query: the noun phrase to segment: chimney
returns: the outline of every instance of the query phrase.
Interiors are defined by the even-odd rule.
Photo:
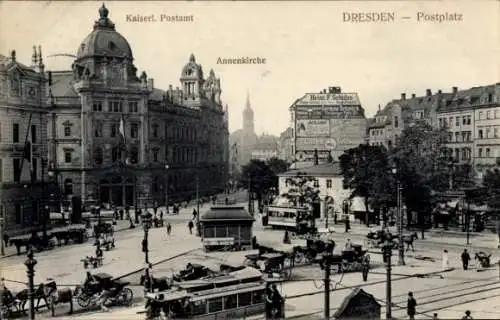
[[[414,93],[412,93],[412,97],[411,95],[412,99],[414,99],[416,98],[416,94]]]
[[[401,93],[401,100],[406,100],[406,93]]]
[[[148,84],[148,88],[151,90],[155,89],[154,88],[154,79],[151,78],[147,80]]]
[[[431,96],[432,94],[432,93],[431,89],[426,89],[426,96]]]
[[[458,92],[458,87],[454,87],[456,86],[452,87],[452,93],[455,94]]]

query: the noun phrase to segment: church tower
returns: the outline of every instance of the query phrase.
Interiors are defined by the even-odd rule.
[[[247,92],[246,104],[245,108],[243,112],[243,125],[241,147],[241,163],[244,164],[248,163],[251,159],[252,150],[257,142],[257,137],[255,133],[254,122],[254,114],[250,102],[249,93]]]

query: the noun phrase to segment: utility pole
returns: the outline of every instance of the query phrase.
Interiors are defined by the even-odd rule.
[[[199,178],[197,174],[196,179],[196,197],[197,209],[196,220],[196,224],[198,236],[202,237],[201,236],[200,223],[199,201]]]
[[[331,266],[331,262],[330,255],[326,255],[325,257],[324,255],[324,269],[325,267],[324,280],[325,293],[324,300],[324,317],[326,320],[330,319],[330,286]]]
[[[397,186],[397,196],[398,218],[398,250],[399,256],[398,265],[405,265],[404,257],[404,253],[403,232],[403,220],[402,213],[401,188],[399,180],[398,179]]]
[[[383,253],[386,261],[386,270],[387,274],[386,285],[386,320],[391,320],[392,318],[392,312],[391,308],[392,304],[392,300],[391,267],[391,261],[392,249],[392,245],[389,240],[386,240]]]

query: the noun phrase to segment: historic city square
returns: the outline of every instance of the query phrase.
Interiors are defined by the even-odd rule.
[[[486,1],[475,7],[465,4],[427,4],[421,8],[409,1],[406,8],[383,3],[377,10],[403,16],[418,12],[456,12],[462,17],[453,27],[436,27],[432,36],[416,24],[368,26],[343,26],[342,13],[355,11],[329,2],[307,6],[228,3],[152,3],[138,5],[133,2],[31,3],[0,3],[0,20],[20,32],[0,35],[0,319],[499,319],[500,313],[500,88],[498,31],[490,27],[499,21],[499,2]],[[315,24],[296,25],[300,16],[315,16]],[[365,12],[374,12],[369,3],[361,4]],[[153,24],[159,19],[175,23]],[[485,39],[473,36],[481,31]]]

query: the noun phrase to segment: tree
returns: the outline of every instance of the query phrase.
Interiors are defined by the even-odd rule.
[[[397,178],[401,184],[402,190],[402,196],[407,208],[407,218],[408,224],[411,220],[411,212],[417,212],[418,216],[418,224],[424,229],[428,221],[432,206],[432,196],[433,192],[441,192],[449,189],[450,167],[451,158],[448,150],[445,146],[448,136],[448,132],[444,129],[435,129],[428,124],[422,122],[409,127],[405,129],[398,143],[398,147],[393,150],[393,157],[394,163],[397,169]]]
[[[346,150],[340,158],[340,162],[343,178],[343,188],[352,190],[351,197],[358,196],[364,198],[365,208],[366,208],[365,223],[369,226],[369,220],[368,209],[371,203],[377,205],[388,202],[394,198],[394,184],[391,178],[387,152],[382,146],[371,146],[366,144],[362,144],[357,147]]]
[[[241,174],[238,183],[242,188],[246,188],[250,193],[255,194],[260,206],[264,197],[274,185],[276,175],[265,162],[258,160],[251,160],[250,162],[242,167]]]
[[[282,194],[281,196],[286,198],[295,206],[300,207],[306,205],[312,205],[315,203],[319,203],[320,199],[320,190],[314,186],[316,178],[309,176],[305,173],[298,172],[296,176],[290,177],[286,179],[286,183],[289,187],[286,193]]]
[[[279,183],[279,179],[278,175],[287,171],[288,171],[290,164],[286,161],[282,159],[276,158],[278,157],[273,157],[266,161],[267,166],[269,167],[274,174],[273,181],[273,186],[277,191],[278,189]]]
[[[500,169],[495,169],[493,170],[488,170],[483,178],[483,186],[486,188],[487,200],[486,202],[490,208],[497,209],[495,210],[500,211]]]

